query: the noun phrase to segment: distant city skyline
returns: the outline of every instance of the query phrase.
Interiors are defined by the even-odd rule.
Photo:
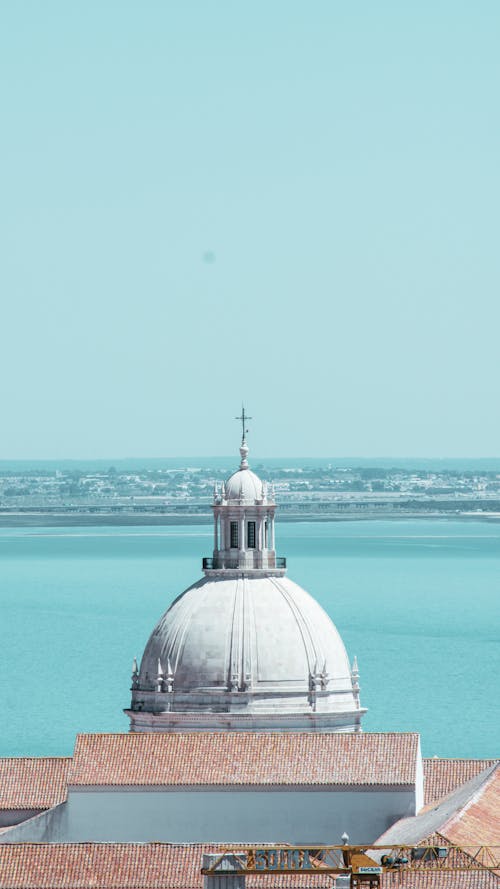
[[[320,0],[312,6],[288,0],[246,6],[197,0],[183,4],[46,0],[43,4],[3,4],[0,9],[0,95],[2,103],[1,236],[0,459],[137,458],[237,454],[241,401],[254,418],[249,437],[251,462],[255,456],[473,458],[500,456],[499,361],[500,298],[499,210],[500,204],[499,5],[491,0],[476,4],[367,2],[343,5]]]

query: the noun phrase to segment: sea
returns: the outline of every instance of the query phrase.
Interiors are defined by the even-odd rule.
[[[283,523],[277,525],[277,552],[287,557],[289,576],[316,597],[338,627],[351,658],[358,655],[362,704],[369,709],[363,723],[366,731],[419,731],[424,756],[489,758],[500,755],[500,644],[500,524],[492,521],[420,520]],[[123,709],[129,705],[132,659],[140,655],[154,625],[175,597],[201,575],[201,557],[211,554],[213,535],[209,524],[164,527],[0,528],[0,756],[71,755],[77,732],[120,732],[129,729]]]

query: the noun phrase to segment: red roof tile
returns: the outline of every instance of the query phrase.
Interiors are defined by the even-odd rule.
[[[423,759],[424,779],[424,805],[437,801],[474,777],[497,761],[493,759],[476,760],[472,759],[436,759]]]
[[[203,852],[222,852],[224,847],[199,845],[131,844],[33,844],[0,844],[0,886],[4,889],[88,889],[90,885],[94,889],[203,889],[201,870]],[[439,873],[432,871],[416,873],[402,871],[394,875],[383,875],[382,886],[386,889],[497,889],[500,882],[495,876],[486,872],[471,872]],[[276,874],[246,877],[246,889],[331,889],[334,878],[329,875],[282,875]]]
[[[120,785],[130,786],[243,785],[411,785],[415,781],[418,744],[418,735],[399,733],[375,734],[249,733],[208,733],[87,734],[78,736],[68,782],[71,786]]]
[[[0,810],[27,809],[46,809],[63,801],[66,797],[66,784],[71,758],[0,758]]]
[[[88,889],[90,885],[94,889],[203,889],[203,879],[201,872],[203,852],[223,851],[223,847],[198,845],[140,844],[0,844],[0,886],[4,889]],[[249,876],[246,880],[247,889],[331,889],[332,878],[326,875],[296,876],[271,874],[267,876]]]
[[[456,845],[476,843],[483,845],[500,845],[500,763],[493,773],[460,812],[453,816],[440,830],[449,842]]]
[[[479,846],[500,846],[500,764],[494,764],[438,801],[428,805],[417,815],[401,819],[393,824],[378,838],[377,843],[406,844],[414,845],[433,841],[433,837],[438,834],[444,839],[446,844],[468,846],[475,844]]]
[[[382,889],[421,889],[498,889],[500,881],[495,875],[487,871],[475,871],[437,872],[430,870],[426,872],[414,872],[408,871],[397,874],[385,874],[382,879],[381,884]]]

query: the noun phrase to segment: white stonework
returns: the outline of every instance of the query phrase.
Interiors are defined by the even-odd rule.
[[[157,624],[145,648],[140,670],[134,661],[131,708],[126,711],[133,731],[287,731],[340,732],[359,731],[364,709],[360,707],[357,662],[351,671],[345,647],[332,621],[313,597],[285,576],[285,560],[276,556],[274,524],[275,506],[274,491],[248,468],[248,447],[243,436],[240,468],[219,488],[214,489],[214,556],[202,560],[205,576],[176,599]]]

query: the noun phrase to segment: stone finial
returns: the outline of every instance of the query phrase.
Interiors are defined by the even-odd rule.
[[[139,671],[136,656],[133,660],[132,675],[131,677],[132,681],[132,687],[136,689],[139,685]]]
[[[318,678],[317,663],[316,661],[312,670],[309,675],[309,684],[311,692],[315,692],[318,684]]]
[[[173,691],[174,679],[174,674],[169,657],[167,660],[167,677],[166,675],[167,692],[171,693]]]
[[[246,424],[248,420],[253,419],[245,413],[244,405],[242,405],[242,412],[239,417],[235,418],[242,423],[242,439],[240,449],[241,461],[240,465],[240,469],[248,469],[248,463],[247,458],[249,450],[246,441],[246,434],[248,431]]]
[[[158,671],[156,679],[156,692],[163,692],[164,688],[164,674],[160,658],[158,658],[158,665],[157,667]]]
[[[354,657],[351,670],[351,678],[353,694],[356,706],[359,708],[360,706],[360,699],[359,694],[360,690],[359,681],[359,672],[357,658],[355,655]]]
[[[359,691],[359,672],[357,660],[356,655],[353,660],[351,671],[351,678],[353,685],[353,687],[356,685]]]
[[[329,674],[327,673],[326,660],[325,658],[321,672],[319,675],[320,677],[321,687],[324,691],[326,689],[329,681]]]
[[[249,465],[247,460],[249,449],[245,438],[243,438],[240,448],[241,461],[240,464],[240,469],[247,469]]]
[[[226,498],[226,494],[225,483],[223,480],[221,490],[221,499],[223,502]]]
[[[316,711],[317,693],[318,680],[317,673],[317,664],[315,664],[313,670],[309,674],[309,703],[312,710],[314,712]]]

